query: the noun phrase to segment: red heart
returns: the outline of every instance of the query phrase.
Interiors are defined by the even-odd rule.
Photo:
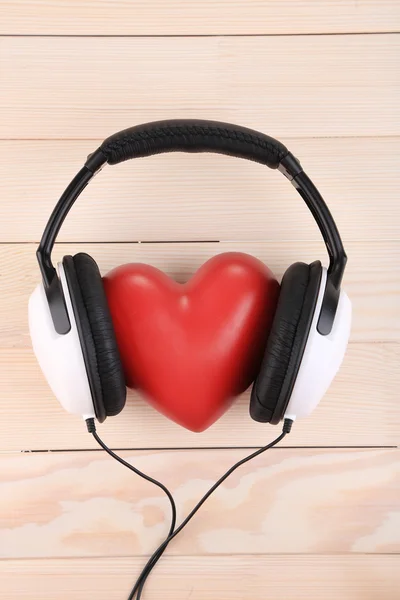
[[[259,368],[277,302],[279,285],[268,268],[254,257],[240,253],[225,253],[214,257],[204,264],[186,284],[178,284],[159,270],[145,264],[127,264],[114,269],[103,279],[128,387],[140,389],[157,409],[176,422],[193,431],[202,431],[214,422],[228,407],[233,397],[243,392],[251,383]]]

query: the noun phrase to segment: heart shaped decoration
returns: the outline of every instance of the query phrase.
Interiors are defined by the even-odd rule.
[[[229,406],[233,398],[246,390],[258,372],[275,310],[279,291],[279,285],[268,268],[256,258],[242,253],[225,253],[216,256],[205,263],[187,283],[179,284],[154,267],[143,264],[128,264],[116,268],[103,279],[128,387],[139,389],[158,410],[174,421],[193,431],[202,431],[212,424]]]

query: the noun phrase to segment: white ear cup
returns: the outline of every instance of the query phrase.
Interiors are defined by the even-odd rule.
[[[293,419],[308,416],[317,405],[324,395],[338,371],[344,357],[350,334],[352,309],[350,300],[345,292],[341,291],[337,310],[331,332],[325,336],[318,333],[317,325],[326,285],[327,271],[323,268],[320,288],[316,307],[306,345],[296,380],[284,417]]]
[[[71,326],[71,330],[65,335],[60,335],[55,331],[44,288],[42,283],[38,285],[30,297],[29,302],[29,327],[34,352],[45,377],[54,394],[65,409],[69,412],[88,418],[95,418],[95,413],[85,365],[76,323],[64,270],[63,265],[59,262],[58,270],[66,303]]]

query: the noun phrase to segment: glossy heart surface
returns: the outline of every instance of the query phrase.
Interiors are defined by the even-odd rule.
[[[192,431],[202,431],[218,419],[230,405],[233,398],[247,389],[258,372],[274,314],[279,293],[279,285],[270,270],[256,258],[245,254],[232,252],[218,255],[209,260],[184,284],[178,283],[153,266],[135,263],[123,265],[113,270],[103,279],[128,387],[139,389],[152,405],[169,418]]]

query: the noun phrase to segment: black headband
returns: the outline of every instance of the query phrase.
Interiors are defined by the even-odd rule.
[[[62,195],[51,215],[47,224],[37,251],[37,256],[54,324],[57,332],[61,334],[69,332],[70,324],[61,286],[55,269],[51,261],[51,252],[61,226],[73,204],[94,175],[107,163],[112,165],[133,158],[148,156],[159,153],[178,151],[187,152],[214,152],[251,160],[281,171],[291,182],[305,201],[318,225],[324,239],[330,259],[327,284],[317,328],[321,334],[328,334],[331,330],[338,303],[341,282],[346,262],[346,256],[338,230],[326,204],[315,186],[304,172],[299,162],[287,149],[283,144],[273,138],[253,130],[230,124],[212,121],[187,119],[154,122],[132,127],[108,137],[95,152],[89,156],[84,166],[71,182]]]

